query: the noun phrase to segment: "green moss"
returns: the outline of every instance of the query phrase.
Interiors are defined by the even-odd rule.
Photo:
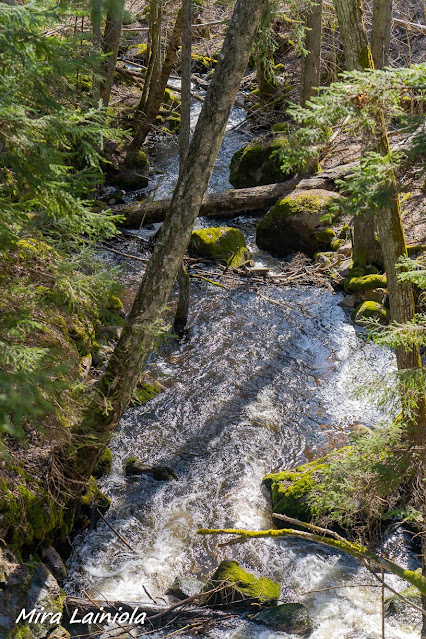
[[[318,482],[321,472],[325,465],[324,459],[321,459],[298,467],[293,470],[285,471],[277,473],[267,474],[263,479],[263,484],[270,489],[271,493],[272,507],[273,512],[286,515],[304,521],[309,522],[312,518],[312,514],[311,507],[309,503],[309,495]]]
[[[192,68],[193,72],[200,73],[205,73],[213,68],[217,63],[217,59],[204,56],[194,53],[191,54],[192,64]]]
[[[140,44],[133,45],[129,47],[129,55],[134,59],[144,59],[146,55],[147,51],[147,44],[143,43],[138,43]]]
[[[82,506],[90,507],[95,503],[101,512],[106,512],[110,506],[111,500],[107,497],[98,489],[96,480],[94,476],[90,476],[86,489],[86,491],[81,495],[80,502]]]
[[[417,254],[415,253],[424,252],[426,249],[426,245],[424,244],[411,244],[406,246],[408,256],[411,256]]]
[[[324,244],[328,245],[332,244],[332,243],[336,236],[336,234],[334,230],[330,228],[324,228],[319,231],[316,235],[317,240],[321,243]]]
[[[163,104],[174,106],[177,106],[181,104],[181,101],[177,94],[168,88],[166,88],[164,93]]]
[[[334,238],[331,242],[330,246],[333,251],[337,251],[338,249],[346,244],[346,241],[343,239]]]
[[[251,255],[246,246],[243,233],[238,229],[230,227],[212,227],[210,228],[197,230],[192,233],[189,249],[191,254],[215,260],[220,263],[235,267],[239,266],[251,258]]]
[[[354,276],[354,270],[353,268],[350,274],[346,281],[345,286],[346,290],[355,292],[357,291],[372,290],[378,288],[386,288],[387,284],[386,275],[375,274],[360,276]]]
[[[383,324],[387,323],[388,319],[388,312],[386,308],[381,304],[377,302],[371,301],[365,301],[360,305],[356,308],[352,315],[352,320],[356,323],[362,325],[366,320],[375,319],[379,320]]]
[[[148,171],[150,166],[146,153],[140,150],[139,151],[135,151],[127,154],[125,158],[124,163],[125,167],[131,169],[137,169],[141,170]]]
[[[144,380],[138,384],[136,389],[133,394],[132,403],[134,405],[141,405],[149,401],[158,395],[162,388],[161,385],[155,382],[154,383],[150,383]]]
[[[280,123],[275,123],[272,127],[272,131],[277,132],[287,132],[288,127],[288,123],[284,122]]]
[[[179,132],[181,124],[181,118],[178,116],[174,116],[176,117],[172,117],[168,118],[167,122],[167,126],[170,131],[177,133]]]
[[[109,298],[106,308],[109,310],[122,310],[123,308],[123,304],[121,300],[116,296],[112,294]]]
[[[100,458],[93,474],[96,479],[102,476],[107,475],[110,473],[112,465],[112,454],[111,449],[107,447],[104,452]]]
[[[224,560],[212,575],[204,590],[206,591],[225,583],[243,598],[262,603],[275,602],[279,599],[280,593],[280,584],[262,576],[258,577],[248,572],[241,567],[237,561]],[[229,598],[229,592],[224,596]]]

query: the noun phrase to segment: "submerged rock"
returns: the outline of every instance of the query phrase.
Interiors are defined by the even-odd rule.
[[[125,475],[130,476],[147,475],[158,481],[163,481],[178,480],[178,477],[173,469],[167,466],[159,466],[151,467],[147,466],[136,457],[130,457],[125,463]]]
[[[210,606],[219,605],[229,605],[232,603],[244,607],[254,602],[272,604],[278,601],[280,594],[280,584],[266,577],[261,576],[257,576],[243,569],[237,561],[225,560],[219,566],[211,576],[209,582],[205,585],[204,590],[206,592],[220,586],[225,586],[218,591],[207,596],[205,603]]]
[[[420,622],[421,618],[421,614],[394,594],[385,601],[385,616],[389,619],[394,619],[401,623],[411,623]],[[401,591],[400,595],[404,597],[414,604],[421,607],[422,604],[420,591],[416,587],[412,586]]]
[[[286,603],[274,607],[262,610],[251,619],[256,622],[264,624],[276,631],[281,631],[286,633],[303,637],[308,637],[312,631],[312,626],[307,607],[300,603]]]
[[[321,243],[319,239],[319,234],[321,230],[321,218],[325,213],[332,202],[340,198],[339,194],[320,189],[296,191],[289,196],[276,203],[258,225],[256,231],[256,241],[259,248],[266,250],[282,258],[292,252],[303,252],[312,257],[319,250]]]
[[[193,232],[189,246],[189,251],[191,255],[215,260],[220,263],[234,267],[240,266],[251,258],[251,253],[247,248],[243,233],[238,229],[230,227],[212,227],[210,228],[197,230]]]

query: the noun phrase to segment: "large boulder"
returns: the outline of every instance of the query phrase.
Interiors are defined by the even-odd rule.
[[[378,320],[382,324],[386,324],[388,321],[388,312],[386,308],[381,303],[373,301],[365,301],[356,308],[352,316],[353,321],[357,324],[362,326],[366,324],[370,320]]]
[[[232,156],[230,167],[230,176],[229,181],[236,188],[244,188],[283,182],[295,175],[298,171],[298,167],[282,169],[283,157],[289,144],[288,140],[284,135],[272,138],[260,139],[254,142],[251,142],[240,149]],[[315,160],[308,163],[310,168],[305,169],[306,172],[312,173],[319,169]]]
[[[4,639],[27,637],[34,639],[43,639],[59,626],[62,618],[65,595],[52,575],[44,564],[38,563],[19,564],[14,557],[0,551],[0,636]],[[46,614],[43,620],[39,620],[35,623],[31,623],[31,618],[26,616],[34,609],[38,612],[42,611]],[[22,610],[25,610],[25,620],[22,616],[19,623],[14,624]]]
[[[210,227],[212,228],[200,229],[193,232],[189,246],[189,251],[192,256],[197,256],[215,260],[220,263],[234,267],[238,266],[251,259],[251,253],[247,248],[243,233],[238,229],[230,227]]]
[[[276,203],[258,225],[256,231],[256,241],[259,247],[282,258],[292,252],[303,252],[312,257],[324,244],[321,231],[323,226],[321,219],[328,209],[329,205],[341,197],[336,193],[320,189],[311,190],[297,190],[290,195]]]
[[[312,631],[312,626],[308,611],[305,605],[298,603],[286,603],[274,607],[265,609],[261,611],[252,618],[256,622],[264,624],[270,627],[275,631],[281,631],[293,635],[304,637],[308,637]]]
[[[210,606],[219,605],[221,606],[238,603],[239,606],[244,607],[250,606],[252,603],[267,604],[274,604],[278,601],[280,594],[280,584],[262,576],[257,576],[243,569],[237,561],[224,560],[211,576],[209,581],[204,588],[204,592],[208,592],[216,588],[221,587],[218,591],[211,594],[206,597],[206,603]]]
[[[325,464],[325,460],[321,459],[297,467],[294,469],[280,472],[267,474],[263,479],[263,485],[270,490],[272,506],[272,512],[280,514],[284,514],[288,516],[302,521],[309,522],[312,517],[311,507],[309,501],[309,497],[312,490],[317,484]]]

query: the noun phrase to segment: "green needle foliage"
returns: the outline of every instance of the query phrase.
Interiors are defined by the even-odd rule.
[[[102,181],[103,147],[105,138],[116,139],[118,134],[109,127],[106,111],[90,107],[90,97],[79,91],[78,80],[85,73],[89,78],[95,61],[90,43],[66,28],[72,16],[65,5],[41,0],[13,6],[1,3],[0,16],[0,308],[0,431],[23,438],[25,427],[46,425],[46,415],[50,413],[49,423],[58,425],[58,418],[65,420],[71,409],[71,392],[78,378],[80,358],[96,348],[96,335],[112,294],[116,291],[115,276],[99,265],[90,248],[94,243],[115,233],[115,218],[107,211],[94,211],[91,200],[96,188]]]

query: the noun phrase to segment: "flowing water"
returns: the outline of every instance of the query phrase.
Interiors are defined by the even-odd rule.
[[[221,560],[229,557],[282,583],[282,599],[303,601],[308,606],[314,626],[313,639],[377,639],[381,636],[380,589],[370,586],[375,583],[356,561],[332,550],[296,540],[258,540],[219,549],[216,538],[196,536],[197,527],[243,527],[258,529],[271,527],[270,505],[260,486],[266,472],[291,467],[321,453],[330,442],[339,442],[354,422],[375,423],[384,418],[367,399],[353,396],[358,384],[368,387],[374,378],[395,365],[393,355],[363,340],[338,304],[342,295],[309,287],[287,288],[270,286],[262,288],[262,295],[281,304],[260,298],[249,284],[225,290],[198,280],[192,283],[192,304],[188,332],[184,340],[165,343],[151,360],[148,369],[166,388],[147,405],[128,409],[111,444],[114,459],[112,473],[99,484],[113,501],[107,517],[138,553],[130,552],[101,521],[96,530],[80,534],[69,562],[68,592],[80,595],[83,588],[93,597],[130,601],[148,601],[146,590],[158,600],[178,575],[192,575],[205,579]],[[287,639],[292,636],[239,619],[213,626],[205,636],[217,639]],[[149,465],[170,465],[178,475],[178,481],[158,482],[149,477],[125,478],[122,465],[128,456],[136,456]],[[230,155],[245,141],[236,131],[229,133],[222,148],[211,188],[226,188]],[[160,147],[156,149],[166,175],[154,187],[158,197],[167,194],[176,176],[176,156]],[[388,551],[406,566],[414,563],[402,533],[394,533],[388,541]],[[419,630],[387,623],[387,638],[413,639],[419,636]],[[405,584],[389,575],[386,580],[400,590]],[[243,117],[239,112],[233,112],[230,129]],[[250,234],[251,224],[240,219],[239,225]],[[256,254],[258,262],[268,260],[268,255]]]

